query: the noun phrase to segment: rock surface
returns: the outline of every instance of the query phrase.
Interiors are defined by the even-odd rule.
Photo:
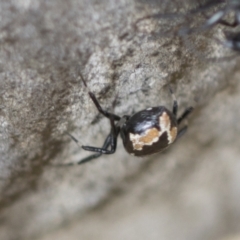
[[[205,21],[201,14],[185,14],[198,5],[195,1],[140,1],[108,0],[96,1],[90,0],[15,1],[1,0],[0,5],[0,47],[0,132],[1,136],[0,183],[0,239],[11,240],[31,239],[48,240],[102,239],[157,240],[161,239],[182,240],[239,239],[240,225],[240,123],[240,81],[239,54],[223,47],[216,39],[224,40],[223,27],[218,25],[207,31],[179,35],[190,27],[200,26]],[[115,155],[104,156],[85,165],[59,168],[57,164],[77,161],[89,154],[83,150],[65,134],[67,130],[79,140],[79,144],[101,146],[109,131],[109,122],[98,113],[79,77],[79,71],[83,74],[90,90],[95,93],[103,107],[111,111],[113,100],[117,99],[114,111],[118,115],[130,114],[148,107],[160,105],[172,106],[172,100],[167,89],[170,83],[179,102],[180,114],[187,106],[194,106],[195,110],[189,119],[188,133],[165,152],[145,158],[134,158],[125,152],[120,139]],[[208,15],[217,11],[217,7],[206,9]],[[156,17],[145,18],[157,13]]]

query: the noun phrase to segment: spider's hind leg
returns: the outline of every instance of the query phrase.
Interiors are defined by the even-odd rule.
[[[190,107],[186,108],[184,112],[182,114],[177,120],[178,125],[193,111],[193,107]],[[188,126],[187,124],[185,125],[178,131],[177,138],[178,139],[186,133]]]
[[[183,136],[186,132],[188,127],[186,124],[185,126],[181,128],[177,135],[177,139],[178,139]]]
[[[186,108],[182,115],[177,119],[178,126],[182,121],[183,120],[192,112],[194,108],[193,107],[190,107]]]
[[[178,107],[178,103],[175,95],[171,87],[172,86],[169,86],[169,90],[173,100],[173,106],[172,111],[175,117],[177,117]]]

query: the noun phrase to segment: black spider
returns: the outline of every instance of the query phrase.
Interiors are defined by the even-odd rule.
[[[240,32],[224,32],[226,40],[227,41],[222,42],[222,44],[226,47],[230,48],[236,51],[240,51]]]
[[[203,29],[207,29],[212,27],[216,25],[217,24],[221,24],[228,27],[236,27],[240,25],[240,0],[228,0],[225,6],[217,12],[212,15],[205,23],[201,28]],[[220,41],[224,46],[232,49],[238,51],[240,50],[240,33],[236,32],[232,33],[228,31],[229,32],[224,32],[226,41]],[[234,20],[233,22],[229,22],[225,20],[224,19],[225,16],[231,12],[235,13],[234,14]]]
[[[171,89],[170,90],[173,100],[173,107],[172,112],[163,106],[151,107],[138,112],[131,116],[125,115],[122,117],[119,116],[104,110],[99,103],[94,94],[90,90],[88,93],[93,102],[100,113],[110,120],[111,130],[106,138],[102,147],[100,148],[89,146],[82,146],[82,149],[96,153],[80,160],[75,164],[82,164],[99,157],[103,154],[112,154],[115,152],[117,145],[117,138],[120,133],[125,148],[128,153],[135,156],[143,156],[152,154],[163,151],[165,149],[170,145],[178,138],[185,133],[187,129],[186,125],[179,130],[179,126],[183,119],[184,119],[191,113],[193,108],[189,106],[177,120],[178,104]],[[87,89],[87,85],[83,77],[80,75],[81,79]],[[69,134],[72,139],[76,142],[79,142],[73,136]],[[71,165],[75,163],[70,163],[66,165]]]
[[[185,13],[180,13],[176,12],[170,13],[158,13],[146,16],[142,18],[137,20],[134,26],[136,29],[137,24],[143,20],[151,18],[156,19],[160,18],[164,18],[175,19],[175,21],[180,22],[179,27],[175,29],[171,29],[170,33],[176,34],[181,37],[185,37],[190,34],[199,33],[206,30],[210,29],[216,25],[219,24],[229,27],[236,27],[240,25],[240,0],[209,0],[202,3],[196,8],[191,9]],[[230,34],[225,32],[226,41],[222,41],[215,39],[220,43],[227,47],[239,51],[240,49],[240,43],[239,38],[240,32]],[[200,13],[203,14],[207,19],[201,26],[190,27],[192,20],[195,16],[195,15]],[[211,8],[217,6],[221,6],[219,10],[210,16],[206,16],[205,12]],[[225,20],[225,18],[231,11],[234,15],[234,20],[231,22]],[[177,19],[185,19],[185,24]],[[162,32],[161,35],[167,34],[169,32]]]
[[[203,27],[204,28],[208,28],[213,26],[219,23],[223,25],[231,27],[235,27],[239,25],[240,23],[240,0],[228,0],[226,5],[221,9],[217,12],[212,15],[205,23]],[[230,11],[234,12],[234,21],[231,23],[223,19]],[[220,2],[222,2],[221,0]]]

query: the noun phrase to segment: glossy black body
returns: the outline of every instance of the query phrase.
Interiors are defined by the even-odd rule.
[[[133,149],[133,144],[129,137],[129,133],[143,135],[148,129],[155,128],[160,132],[161,130],[159,123],[159,119],[163,112],[167,113],[170,119],[171,123],[171,127],[177,127],[177,120],[175,116],[166,107],[162,106],[157,106],[159,107],[154,107],[142,110],[131,116],[123,125],[120,131],[120,134],[122,138],[124,146],[127,152],[136,156],[143,156],[152,154],[163,151],[165,149],[169,146],[169,140],[168,142],[167,131],[159,137],[159,140],[151,145],[145,145],[141,151]]]

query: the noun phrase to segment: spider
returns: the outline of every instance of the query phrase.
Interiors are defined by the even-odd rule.
[[[99,112],[105,117],[109,119],[111,127],[111,131],[106,138],[101,148],[90,146],[80,146],[85,150],[96,153],[94,154],[82,159],[74,164],[80,164],[88,162],[99,157],[103,154],[114,154],[117,146],[117,140],[119,133],[121,137],[126,151],[130,154],[136,156],[144,156],[163,151],[177,139],[185,133],[187,129],[187,124],[179,130],[179,125],[192,111],[194,107],[188,107],[179,118],[177,118],[178,104],[171,88],[169,89],[173,99],[173,106],[172,111],[168,110],[166,107],[162,106],[151,107],[138,112],[132,115],[125,115],[121,117],[107,111],[102,108],[94,94],[90,90],[88,93]],[[86,88],[88,88],[86,82],[80,73],[80,76]],[[78,143],[77,139],[68,133],[68,134],[74,141]],[[74,165],[70,163],[66,165]]]
[[[228,0],[226,6],[211,16],[205,23],[202,27],[202,29],[207,29],[217,24],[221,24],[228,27],[236,27],[240,25],[240,0]],[[236,33],[224,32],[225,36],[225,41],[223,42],[220,41],[224,46],[232,49],[238,51],[240,50],[240,33],[238,32]],[[224,20],[223,18],[231,11],[234,13],[234,20],[232,23]]]
[[[223,25],[231,27],[235,27],[239,25],[240,23],[240,0],[228,0],[226,6],[211,16],[206,22],[203,27],[204,28],[208,28],[213,26],[219,23]],[[235,12],[234,13],[234,22],[231,23],[222,19],[231,11]],[[222,2],[221,0],[220,2]]]
[[[236,51],[240,51],[240,32],[234,32],[236,33],[228,32],[223,33],[225,34],[226,41],[221,43],[226,47],[230,48]]]

